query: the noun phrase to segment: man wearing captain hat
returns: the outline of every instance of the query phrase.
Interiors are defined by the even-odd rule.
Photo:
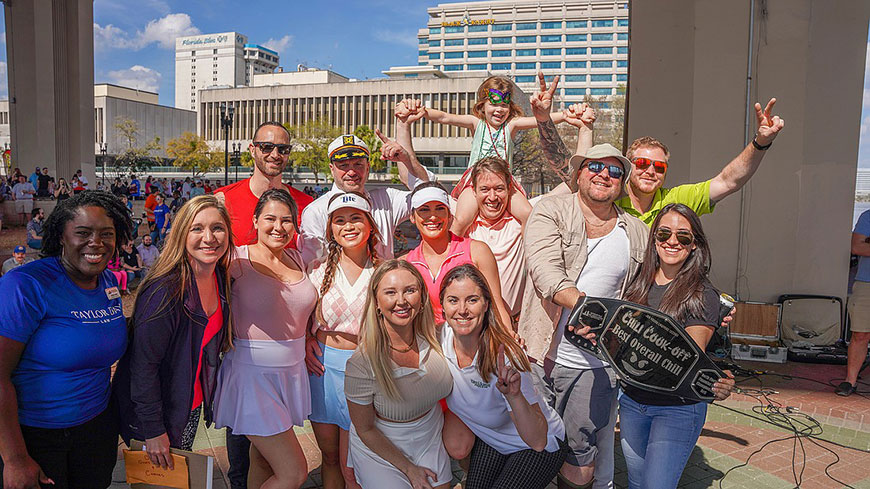
[[[393,235],[396,227],[410,216],[409,191],[386,187],[366,189],[370,167],[369,160],[370,150],[364,141],[352,134],[338,136],[328,147],[329,165],[334,181],[331,189],[304,209],[301,218],[300,247],[305,263],[322,260],[326,253],[326,227],[329,200],[335,193],[356,191],[367,194],[372,204],[372,215],[382,239],[376,252],[383,258],[393,258]],[[406,149],[396,141],[388,138],[376,130],[376,135],[382,140],[381,159],[398,162],[399,178],[411,190],[420,182],[434,179],[434,175],[422,166],[411,149]],[[400,131],[409,129],[400,127]]]

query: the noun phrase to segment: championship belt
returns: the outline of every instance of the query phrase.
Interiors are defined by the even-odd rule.
[[[565,338],[578,347],[609,363],[619,378],[627,384],[647,391],[664,393],[690,400],[710,402],[716,399],[711,387],[717,380],[726,376],[676,321],[671,317],[649,307],[621,300],[583,296],[575,305],[568,320],[565,331]],[[569,330],[567,325],[577,329],[587,325],[596,336],[597,345]]]

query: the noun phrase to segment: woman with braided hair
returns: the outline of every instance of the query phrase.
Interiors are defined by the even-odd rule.
[[[326,234],[328,249],[326,261],[316,265],[311,274],[311,279],[319,291],[319,300],[315,310],[316,320],[306,342],[306,360],[308,364],[312,401],[312,412],[309,418],[322,455],[323,464],[321,470],[324,489],[358,487],[352,469],[347,467],[348,433],[351,424],[344,392],[345,364],[357,347],[359,330],[364,312],[367,289],[375,267],[380,261],[375,250],[380,238],[371,215],[371,204],[365,195],[355,192],[335,194],[329,201]]]

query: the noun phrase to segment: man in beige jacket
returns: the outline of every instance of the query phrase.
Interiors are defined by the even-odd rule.
[[[609,365],[582,351],[565,339],[563,333],[569,312],[582,295],[619,298],[641,263],[649,229],[641,221],[614,205],[631,170],[631,163],[613,146],[603,144],[591,147],[584,155],[574,155],[567,164],[579,189],[575,193],[545,197],[533,209],[526,226],[524,245],[528,268],[534,287],[526,288],[519,324],[519,334],[526,340],[539,390],[564,419],[570,451],[560,474],[560,487],[588,484],[594,477],[593,488],[612,488],[614,431],[617,387],[616,378]],[[548,112],[534,110],[542,132],[552,125]]]

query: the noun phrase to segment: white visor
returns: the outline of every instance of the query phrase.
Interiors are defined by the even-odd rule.
[[[414,194],[411,200],[412,209],[416,209],[429,202],[439,202],[449,207],[449,200],[447,192],[437,187],[425,187]]]
[[[342,208],[352,208],[360,210],[370,214],[371,212],[371,207],[367,200],[360,196],[352,193],[343,193],[345,194],[340,194],[329,203],[328,210],[328,214],[331,214],[335,211]]]

